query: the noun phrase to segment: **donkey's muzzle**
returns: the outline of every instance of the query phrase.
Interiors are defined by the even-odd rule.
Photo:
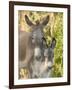
[[[35,59],[39,61],[41,58],[41,56],[35,56]]]

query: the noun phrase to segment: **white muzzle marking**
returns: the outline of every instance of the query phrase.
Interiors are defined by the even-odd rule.
[[[39,47],[36,47],[34,51],[34,56],[41,56],[41,51]]]

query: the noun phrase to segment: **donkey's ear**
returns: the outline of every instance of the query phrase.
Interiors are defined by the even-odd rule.
[[[56,39],[54,38],[52,38],[51,48],[54,49],[56,45]]]
[[[25,15],[25,19],[26,23],[30,26],[33,26],[34,25],[30,20],[27,15]]]
[[[44,18],[41,24],[44,26],[47,25],[48,21],[49,23],[49,15],[45,17]]]

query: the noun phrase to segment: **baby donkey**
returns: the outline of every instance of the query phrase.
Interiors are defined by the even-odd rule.
[[[43,78],[52,77],[52,70],[54,62],[54,49],[56,45],[56,39],[54,38],[53,37],[51,43],[46,49],[45,47],[44,54],[44,58],[45,59],[41,60],[34,59],[31,64],[32,74],[32,78]]]

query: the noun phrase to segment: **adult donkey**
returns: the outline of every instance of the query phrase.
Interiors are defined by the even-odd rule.
[[[27,15],[25,15],[25,20],[28,25],[31,29],[31,32],[20,31],[19,29],[19,71],[21,67],[22,68],[27,68],[29,71],[29,78],[37,77],[38,76],[34,75],[34,71],[33,68],[35,68],[37,73],[38,73],[38,67],[39,63],[42,64],[42,62],[44,59],[44,51],[47,46],[46,41],[44,37],[43,28],[47,25],[49,20],[49,16],[47,16],[44,18],[43,19],[41,22],[37,21],[36,24],[32,23],[30,19],[29,19]],[[34,62],[36,59],[38,63],[36,63],[35,67],[32,62]],[[32,64],[32,68],[31,66]]]

